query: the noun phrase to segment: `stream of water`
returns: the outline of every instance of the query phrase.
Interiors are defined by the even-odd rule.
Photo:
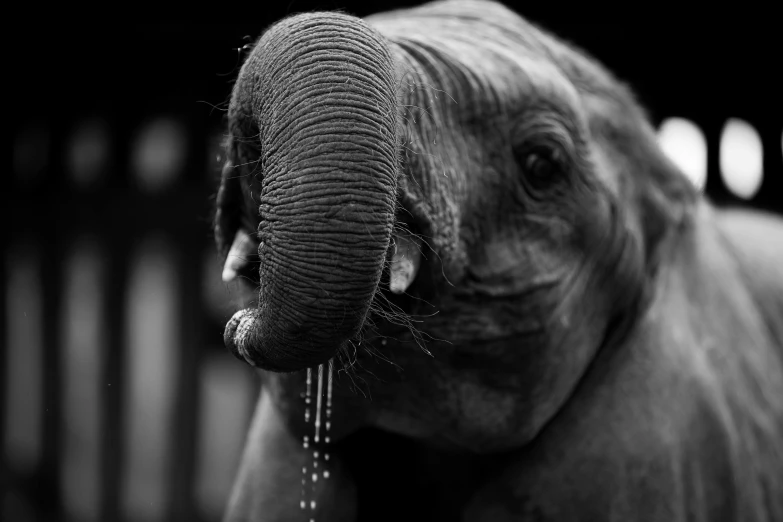
[[[317,374],[314,421],[311,458],[307,459],[302,469],[302,491],[300,505],[301,510],[309,510],[309,522],[315,522],[315,516],[317,505],[315,498],[315,490],[319,477],[325,480],[330,478],[328,466],[330,456],[329,452],[332,405],[333,375],[333,360],[329,360],[325,377],[324,364],[318,365]],[[309,450],[311,445],[309,424],[312,417],[311,408],[313,400],[313,368],[307,368],[306,379],[304,419],[307,429],[302,441],[302,449]],[[324,388],[326,389],[325,412],[323,402]],[[323,420],[323,437],[321,437],[322,418]],[[324,377],[327,385],[324,387]],[[311,464],[310,469],[307,464]]]

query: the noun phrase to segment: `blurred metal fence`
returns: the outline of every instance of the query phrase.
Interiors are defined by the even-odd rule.
[[[100,521],[218,520],[233,478],[257,386],[250,370],[237,362],[222,348],[222,328],[231,311],[231,289],[222,283],[209,225],[210,199],[216,168],[203,150],[216,154],[220,133],[189,127],[186,118],[162,117],[143,122],[128,135],[116,132],[101,118],[87,118],[60,129],[34,122],[19,129],[14,139],[14,175],[5,209],[10,211],[3,237],[2,337],[0,403],[2,423],[2,520],[48,520]],[[188,169],[197,169],[204,176],[183,176]]]

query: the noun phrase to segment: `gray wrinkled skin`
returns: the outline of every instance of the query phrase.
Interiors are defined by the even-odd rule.
[[[592,59],[533,26],[499,4],[456,0],[372,16],[365,21],[381,35],[393,63],[398,115],[397,146],[396,222],[425,239],[421,270],[405,296],[389,294],[387,269],[373,298],[377,307],[394,305],[416,319],[416,331],[432,357],[422,352],[411,330],[386,321],[371,308],[360,334],[328,349],[352,368],[336,376],[331,480],[317,482],[318,520],[604,521],[783,521],[783,221],[757,212],[716,210],[657,148],[653,130],[629,90]],[[264,384],[225,521],[308,519],[299,508],[302,463],[304,372],[263,373]],[[287,164],[255,143],[265,117],[244,109],[236,96],[253,77],[239,77],[230,114],[231,147],[218,202],[216,233],[223,253],[239,226],[256,231],[269,242],[263,214],[287,189],[265,189],[263,165],[275,162],[288,173],[307,171],[308,161]],[[351,452],[367,426],[392,433],[358,465]],[[253,302],[265,300],[264,246],[259,249],[261,270]],[[383,456],[397,444],[412,458],[395,463]],[[296,284],[284,288],[287,307],[300,307]],[[389,501],[368,508],[367,495]],[[350,231],[330,230],[330,241]],[[320,183],[303,172],[301,183]],[[312,233],[313,253],[320,237]]]

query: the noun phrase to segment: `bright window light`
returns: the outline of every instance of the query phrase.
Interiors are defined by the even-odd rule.
[[[186,153],[186,133],[184,127],[178,122],[169,118],[158,118],[142,128],[137,137],[132,157],[136,177],[140,185],[146,190],[155,191],[162,189],[176,179],[184,165]]]
[[[704,135],[700,128],[691,121],[683,118],[672,117],[665,120],[661,125],[658,132],[658,141],[663,151],[681,170],[697,189],[703,190],[707,177],[707,143]]]
[[[723,129],[720,141],[719,165],[724,183],[733,194],[744,199],[751,199],[758,191],[763,181],[763,149],[761,139],[758,133],[749,123],[740,119],[732,118],[727,121]]]
[[[133,258],[128,286],[127,311],[126,359],[124,365],[126,380],[124,394],[124,474],[122,478],[121,509],[128,519],[152,522],[165,520],[167,506],[171,495],[170,458],[174,451],[170,434],[175,424],[175,393],[179,377],[177,362],[179,330],[178,290],[176,286],[177,272],[173,253],[163,241],[158,239],[147,239]]]
[[[102,380],[103,355],[107,349],[103,302],[103,257],[97,246],[88,240],[76,241],[68,259],[64,280],[65,285],[61,321],[61,336],[63,352],[61,362],[63,384],[62,403],[62,420],[64,429],[60,439],[62,460],[61,485],[65,508],[74,520],[89,522],[99,520],[101,484],[100,472],[102,392],[109,383]]]

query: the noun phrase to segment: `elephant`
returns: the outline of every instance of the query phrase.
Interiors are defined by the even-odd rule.
[[[226,118],[225,161],[215,203],[214,234],[224,264],[223,279],[243,287],[242,302],[225,327],[224,342],[234,355],[259,371],[262,386],[224,521],[334,520],[595,521],[783,521],[783,219],[765,211],[719,207],[693,185],[659,148],[651,121],[632,91],[594,58],[493,1],[446,0],[360,18],[339,11],[291,14],[266,29],[249,50],[233,86]]]

